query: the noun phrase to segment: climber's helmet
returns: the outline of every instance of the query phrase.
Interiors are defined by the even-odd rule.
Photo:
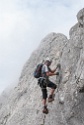
[[[48,64],[46,65],[51,65],[52,61],[48,56],[45,60],[45,62]]]

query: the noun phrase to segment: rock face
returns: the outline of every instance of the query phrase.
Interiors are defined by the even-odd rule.
[[[19,80],[18,86],[14,88],[14,89],[4,102],[0,101],[0,125],[84,125],[84,73],[84,9],[82,9],[77,15],[78,23],[70,29],[70,39],[68,40],[66,36],[62,34],[51,33],[42,40],[40,45],[37,50],[34,51],[29,59],[25,65],[24,65],[22,73]],[[50,114],[46,115],[42,114],[42,99],[40,87],[38,86],[37,81],[33,76],[33,72],[35,67],[39,62],[47,57],[47,56],[53,59],[53,62],[51,66],[53,69],[59,62],[61,65],[60,80],[59,82],[59,78],[52,77],[52,79],[58,86],[58,88],[55,93],[55,101],[51,103],[48,103],[49,113]],[[48,95],[49,93],[49,88],[48,90]]]
[[[84,21],[84,8],[78,12],[77,16],[78,22],[80,27],[83,27]]]

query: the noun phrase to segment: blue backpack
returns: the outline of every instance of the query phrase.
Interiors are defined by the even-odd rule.
[[[41,63],[42,64],[38,64],[34,72],[34,77],[37,78],[41,77],[41,72],[43,64]]]

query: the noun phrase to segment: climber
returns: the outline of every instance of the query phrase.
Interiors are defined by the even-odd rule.
[[[58,86],[49,80],[49,76],[58,75],[60,74],[55,72],[56,70],[56,68],[53,70],[50,69],[50,66],[52,62],[49,58],[46,58],[46,59],[42,67],[41,73],[42,75],[43,76],[38,79],[38,83],[40,86],[42,91],[43,101],[42,99],[43,103],[43,106],[44,104],[43,109],[43,113],[48,114],[48,110],[46,102],[47,102],[47,87],[50,87],[51,88],[51,92],[48,98],[48,102],[52,102],[54,99],[54,92],[57,87]]]

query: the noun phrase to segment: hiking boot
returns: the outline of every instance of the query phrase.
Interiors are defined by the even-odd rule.
[[[43,110],[42,112],[46,114],[48,114],[49,111],[48,110],[47,106],[45,106],[44,105]]]
[[[54,95],[50,95],[48,99],[48,102],[50,102],[54,101]]]

